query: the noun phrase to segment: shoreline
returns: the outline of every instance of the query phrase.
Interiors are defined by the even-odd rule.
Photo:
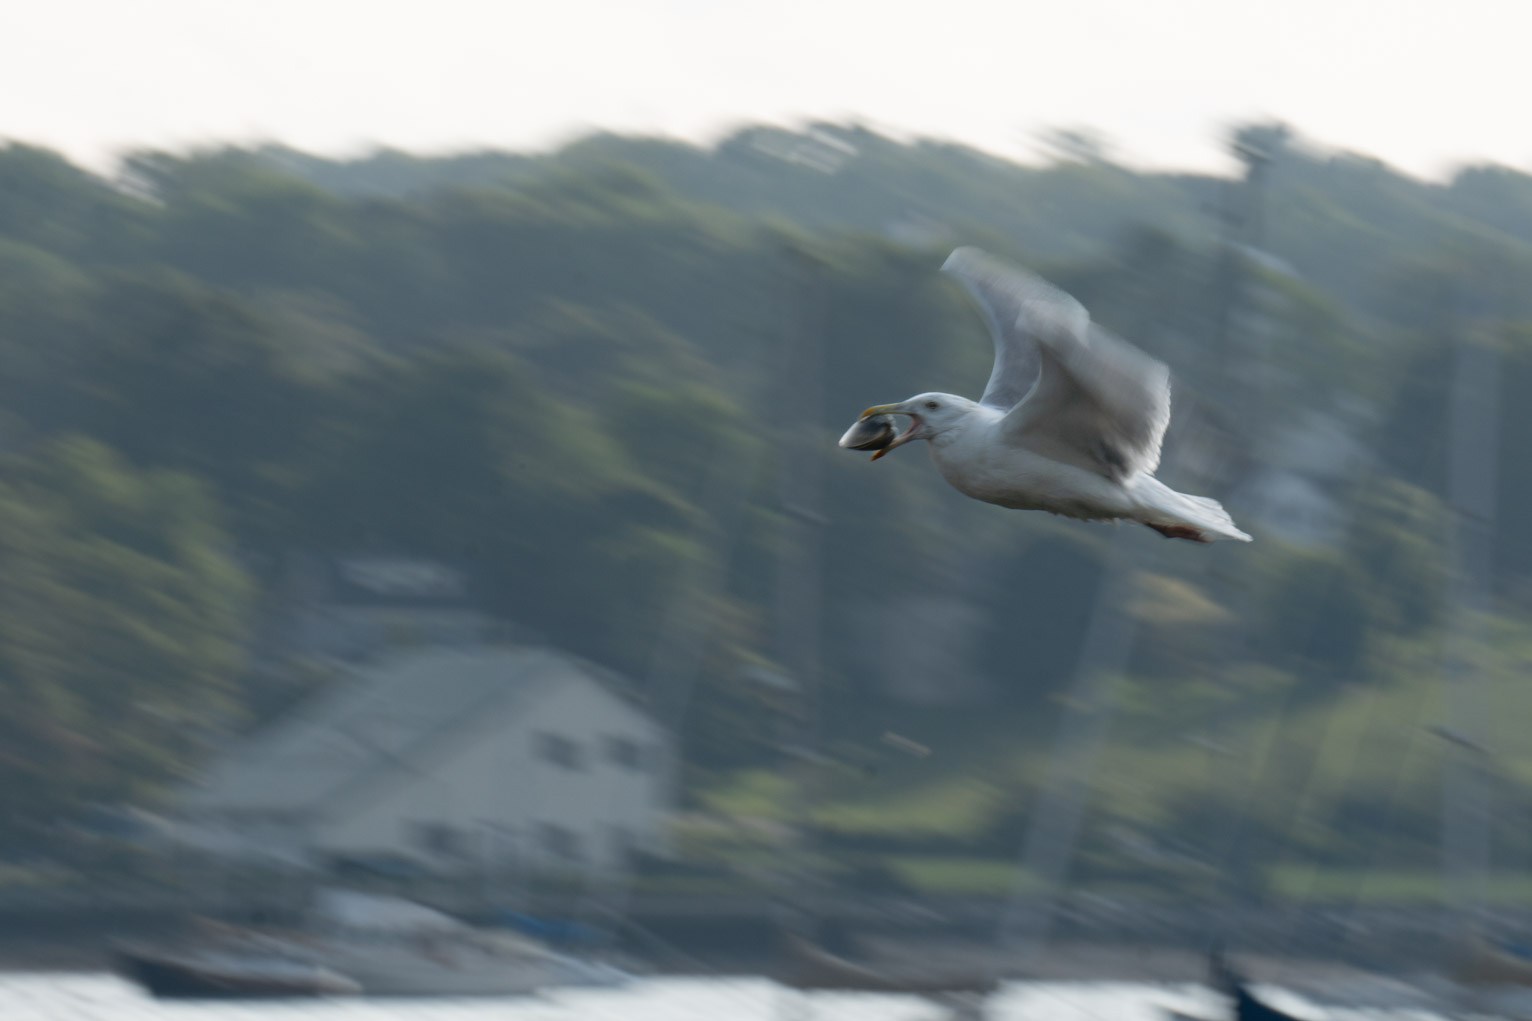
[[[984,898],[908,899],[859,899],[825,902],[815,914],[825,926],[826,947],[872,964],[913,972],[966,967],[1054,980],[1196,982],[1207,977],[1207,954],[1215,934],[1234,934],[1227,942],[1230,955],[1254,980],[1325,973],[1411,974],[1429,970],[1452,952],[1441,909],[1412,907],[1239,911],[1100,901],[1070,904],[1057,914],[1046,949],[1034,959],[1022,960],[1019,951],[1000,952],[994,941],[1006,904]],[[778,956],[780,912],[768,901],[667,897],[634,901],[616,933],[621,950],[660,974],[767,974]],[[106,905],[0,910],[0,972],[110,971],[114,949],[125,944],[173,942],[186,932],[186,922],[197,914],[238,922],[256,917],[251,905],[106,906]],[[1490,937],[1532,943],[1532,919],[1509,909],[1486,919]],[[531,913],[570,918],[570,905],[549,902],[525,905]],[[478,917],[459,911],[468,921],[490,922],[481,906]]]
[[[984,969],[1004,975],[1007,980],[1069,983],[1208,984],[1207,954],[1191,949],[1144,943],[1071,942],[1053,945],[1023,965],[976,941],[959,937],[900,940],[876,937],[858,940],[857,960],[875,968],[914,974]],[[132,941],[110,935],[66,944],[50,943],[22,946],[10,941],[0,944],[0,974],[114,974],[113,954],[116,947]],[[658,977],[771,977],[780,961],[770,953],[716,955],[683,963],[666,962],[661,955],[638,955],[645,965],[644,973]],[[1252,980],[1280,985],[1286,981],[1305,982],[1365,974],[1356,965],[1331,959],[1285,958],[1236,951],[1231,955]]]

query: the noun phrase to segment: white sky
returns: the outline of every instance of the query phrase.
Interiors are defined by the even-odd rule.
[[[0,136],[51,146],[99,167],[124,148],[273,140],[328,154],[356,153],[376,143],[428,152],[476,147],[545,148],[593,126],[706,139],[739,122],[858,118],[883,130],[955,139],[1007,156],[1026,157],[1040,128],[1085,125],[1103,130],[1129,162],[1153,166],[1223,167],[1215,135],[1230,120],[1277,116],[1317,142],[1376,155],[1409,171],[1435,176],[1469,158],[1532,166],[1528,106],[1532,5],[1522,0],[1052,0],[926,0],[430,0],[11,0],[0,3]]]

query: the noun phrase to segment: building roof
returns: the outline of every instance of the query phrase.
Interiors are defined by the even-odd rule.
[[[465,732],[552,689],[581,681],[602,684],[602,672],[574,657],[544,648],[518,647],[418,649],[380,664],[364,667],[215,763],[201,782],[183,792],[183,810],[290,816],[311,815],[332,801],[392,775],[413,777],[419,756],[465,736]]]

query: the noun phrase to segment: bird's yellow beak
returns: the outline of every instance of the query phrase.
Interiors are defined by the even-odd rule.
[[[901,405],[897,404],[888,404],[869,407],[860,413],[858,421],[864,420],[875,415],[883,415],[900,414]]]

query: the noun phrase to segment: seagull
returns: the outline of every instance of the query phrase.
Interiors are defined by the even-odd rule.
[[[983,311],[993,336],[996,360],[980,401],[941,392],[922,393],[899,403],[868,407],[840,440],[841,447],[874,451],[873,461],[913,440],[926,440],[937,469],[948,483],[969,497],[1012,509],[1038,510],[1089,521],[1136,520],[1167,537],[1207,543],[1221,539],[1250,541],[1216,500],[1177,492],[1154,478],[1170,413],[1169,367],[1092,322],[1086,308],[1064,291],[977,248],[963,247],[953,251],[941,268],[964,285]],[[910,425],[896,435],[889,416],[908,416]]]

